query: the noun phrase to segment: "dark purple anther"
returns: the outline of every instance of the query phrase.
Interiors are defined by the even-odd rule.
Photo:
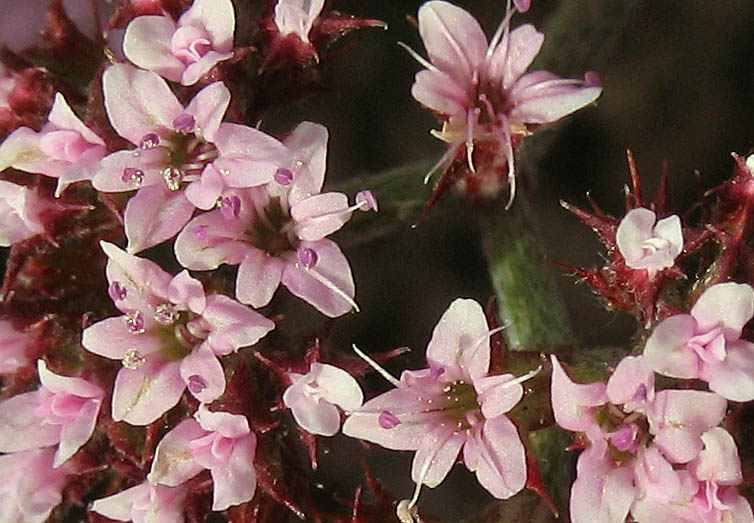
[[[360,210],[365,211],[373,210],[378,212],[378,204],[377,200],[375,196],[371,190],[364,190],[357,193],[355,197],[355,201],[357,205],[360,205]]]
[[[113,301],[120,301],[126,298],[127,294],[127,290],[117,281],[115,281],[109,286],[108,293],[110,297]]]
[[[187,385],[189,390],[192,394],[198,394],[207,389],[207,385],[204,379],[198,375],[190,375],[187,381]]]
[[[124,169],[121,178],[123,182],[127,183],[135,187],[140,187],[143,182],[144,178],[144,172],[136,168],[128,167]]]
[[[175,118],[172,123],[174,128],[177,132],[184,133],[188,133],[192,132],[195,128],[196,124],[195,119],[191,114],[187,113],[183,113]]]
[[[231,197],[226,197],[221,200],[220,209],[222,216],[226,219],[233,219],[238,218],[240,213],[241,201],[238,196],[233,196]]]
[[[402,423],[394,414],[386,410],[381,412],[378,418],[378,422],[381,427],[385,429],[391,429]]]
[[[300,247],[297,252],[299,263],[303,266],[308,269],[312,267],[317,263],[318,259],[318,255],[313,249],[305,247]]]
[[[140,143],[140,149],[150,149],[156,147],[160,144],[160,139],[158,135],[154,133],[147,133],[142,139]]]
[[[431,367],[430,372],[430,379],[435,380],[441,376],[445,371],[445,369],[441,367]]]
[[[273,177],[278,184],[286,186],[290,184],[293,178],[293,174],[291,170],[284,168],[279,168]]]

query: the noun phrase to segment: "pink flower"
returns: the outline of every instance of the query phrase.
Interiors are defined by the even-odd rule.
[[[480,25],[468,12],[445,1],[433,0],[423,4],[418,11],[419,31],[429,57],[429,62],[411,52],[426,69],[417,73],[411,93],[416,100],[442,117],[444,121],[443,130],[432,134],[453,145],[445,158],[451,157],[459,146],[465,144],[469,168],[474,172],[473,152],[476,142],[493,142],[507,161],[511,202],[515,192],[514,163],[514,138],[528,135],[532,126],[553,122],[597,100],[602,90],[590,76],[585,81],[560,78],[543,70],[524,74],[542,46],[545,36],[528,23],[509,31],[509,22],[513,12],[509,10],[489,44]],[[528,2],[516,2],[517,7],[528,8]]]
[[[239,265],[236,281],[236,298],[257,308],[268,304],[280,283],[326,315],[336,317],[358,308],[354,300],[354,284],[348,262],[336,243],[325,237],[342,227],[354,210],[376,209],[376,201],[371,193],[362,193],[355,204],[349,207],[347,197],[340,193],[321,193],[326,167],[327,130],[320,125],[304,122],[297,127],[285,142],[287,154],[281,161],[275,175],[275,181],[264,187],[229,191],[223,198],[219,209],[197,216],[180,233],[175,243],[176,258],[184,267],[194,270],[213,270],[222,264]]]
[[[481,306],[472,299],[457,299],[452,303],[435,328],[427,349],[428,368],[414,371],[403,371],[400,381],[379,370],[397,387],[370,400],[350,415],[343,426],[343,434],[376,443],[390,449],[415,451],[411,477],[418,487],[410,506],[415,504],[422,483],[432,488],[440,484],[456,461],[462,448],[465,465],[475,473],[480,483],[496,498],[507,499],[522,490],[527,474],[524,448],[516,426],[505,416],[523,397],[522,381],[532,376],[537,370],[518,379],[511,374],[489,375],[490,356],[489,329]],[[361,355],[376,368],[377,364]]]
[[[340,427],[340,416],[337,406],[348,412],[354,411],[362,405],[363,399],[363,394],[356,380],[344,370],[331,365],[314,362],[307,374],[289,373],[293,382],[285,391],[282,398],[285,405],[291,409],[294,418],[300,427],[313,434],[331,436],[337,433]]]
[[[658,221],[654,212],[645,208],[637,208],[628,212],[618,225],[616,236],[617,247],[624,258],[627,266],[636,269],[647,269],[651,274],[659,270],[673,266],[675,259],[681,252],[683,248],[683,237],[680,220],[677,215],[672,215]]]
[[[184,420],[164,436],[157,448],[151,471],[148,477],[149,481],[155,484],[171,486],[179,486],[205,469],[209,469],[214,483],[213,503],[212,510],[219,511],[249,501],[253,498],[256,487],[256,474],[253,464],[257,442],[255,434],[251,431],[245,417],[224,412],[211,412],[202,404],[194,419]]]
[[[743,327],[754,315],[754,289],[749,285],[729,282],[710,286],[699,298],[689,314],[676,315],[663,320],[654,330],[647,341],[644,352],[647,362],[658,373],[676,378],[701,379],[708,382],[711,390],[732,401],[749,401],[754,399],[754,344],[740,338]]]
[[[0,374],[10,374],[31,363],[31,361],[26,351],[29,341],[28,335],[16,329],[10,320],[0,319]]]
[[[11,182],[0,180],[0,247],[7,247],[26,239],[45,232],[45,228],[42,221],[42,213],[51,206],[33,191],[23,186]]]
[[[0,452],[17,452],[58,445],[52,467],[59,467],[77,452],[90,438],[94,430],[104,394],[102,389],[81,378],[61,376],[48,370],[44,361],[40,359],[37,364],[41,384],[40,388],[34,391],[20,394],[0,402]]]
[[[138,191],[128,202],[125,213],[125,225],[129,252],[138,252],[173,237],[190,220],[195,207],[209,209],[215,206],[224,187],[251,187],[272,181],[276,166],[266,157],[280,155],[283,145],[260,131],[242,125],[221,123],[230,100],[230,92],[220,81],[203,88],[184,109],[164,80],[152,72],[142,71],[126,64],[115,64],[103,73],[104,100],[109,119],[117,132],[136,146],[135,150],[118,151],[104,158],[92,181],[95,189],[106,192]]]
[[[183,507],[187,493],[187,488],[182,486],[173,488],[160,485],[154,485],[146,481],[140,484],[110,496],[96,500],[91,506],[91,510],[113,520],[120,521],[131,521],[135,523],[184,523]]]
[[[119,372],[114,387],[112,413],[114,421],[123,420],[136,425],[149,424],[175,405],[186,388],[201,402],[212,402],[224,392],[226,383],[222,365],[218,357],[254,344],[274,328],[274,323],[256,312],[223,295],[205,295],[201,283],[184,271],[172,278],[153,262],[130,255],[111,244],[102,241],[102,247],[110,259],[107,266],[110,296],[124,315],[105,319],[83,330],[82,344],[85,349],[105,357],[122,361],[123,367]]]
[[[28,172],[47,175],[58,179],[56,197],[71,183],[91,179],[100,161],[106,154],[105,144],[96,134],[83,124],[70,108],[62,94],[56,93],[54,102],[48,117],[48,121],[39,133],[27,127],[19,127],[0,146],[0,170],[11,167]]]
[[[69,472],[65,466],[56,468],[52,466],[54,450],[50,448],[39,449],[13,453],[0,456],[0,475],[3,479],[0,489],[0,512],[3,522],[43,523],[47,520],[53,508],[62,502],[62,492]]]
[[[309,33],[315,21],[322,11],[324,4],[324,0],[278,0],[274,10],[274,15],[273,20],[279,31],[282,37],[292,34],[297,35],[302,42],[309,43]]]
[[[177,23],[167,16],[138,16],[127,26],[123,43],[123,51],[127,58],[137,66],[157,73],[168,80],[186,85],[193,85],[219,62],[231,58],[233,54],[233,34],[235,27],[235,16],[231,0],[195,0],[192,6],[179,19]]]

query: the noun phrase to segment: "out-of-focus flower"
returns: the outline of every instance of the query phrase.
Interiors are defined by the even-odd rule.
[[[10,68],[0,62],[0,139],[4,139],[10,132],[19,127],[26,126],[37,129],[42,127],[53,103],[55,88],[49,72],[42,67]]]
[[[127,58],[137,66],[157,73],[167,79],[185,85],[193,85],[219,62],[233,57],[233,35],[235,27],[235,15],[231,0],[195,0],[192,6],[175,22],[168,16],[140,16],[131,21],[126,30],[123,43],[123,51]]]
[[[45,228],[42,221],[41,214],[51,206],[29,188],[11,182],[0,180],[0,247],[7,247],[13,244],[45,232]]]
[[[47,175],[58,179],[57,196],[72,182],[91,179],[100,161],[106,154],[105,144],[96,134],[83,124],[70,108],[65,99],[60,93],[56,93],[54,102],[48,118],[48,122],[39,133],[27,127],[16,129],[0,146],[0,170],[10,167],[29,172]]]
[[[102,241],[102,246],[109,258],[107,269],[110,296],[124,315],[105,319],[83,330],[82,344],[85,349],[105,357],[122,361],[123,367],[119,372],[114,387],[112,413],[114,421],[123,420],[136,425],[144,425],[152,422],[176,404],[186,388],[201,402],[211,402],[224,392],[226,383],[222,365],[218,357],[255,343],[274,328],[274,323],[256,312],[225,296],[219,295],[205,296],[202,285],[185,271],[172,278],[153,262],[130,255],[111,244]]]
[[[747,284],[729,282],[710,286],[699,298],[688,314],[675,315],[665,319],[655,328],[646,343],[644,354],[649,365],[658,373],[677,378],[700,379],[708,382],[711,390],[732,401],[749,401],[754,399],[754,344],[740,338],[743,327],[754,315],[754,289]]]
[[[131,521],[135,523],[184,523],[183,507],[187,493],[186,486],[172,487],[156,485],[146,481],[145,482],[110,496],[96,500],[92,503],[91,510],[108,518],[118,521]]]
[[[345,194],[332,192],[321,193],[326,169],[327,130],[321,125],[304,122],[285,141],[287,154],[280,158],[274,180],[265,187],[228,191],[223,198],[219,209],[197,216],[180,233],[175,243],[176,258],[184,267],[194,270],[212,270],[224,263],[239,266],[236,282],[236,299],[258,308],[268,304],[280,283],[326,315],[336,317],[358,308],[353,299],[355,290],[349,264],[337,244],[325,237],[342,227],[355,209],[368,210],[375,206],[374,195],[363,196],[350,208]]]
[[[57,445],[53,466],[57,468],[75,454],[89,439],[94,431],[104,393],[101,388],[81,378],[61,376],[48,370],[44,361],[40,359],[37,364],[41,386],[37,390],[20,394],[0,402],[0,452],[16,452]]]
[[[411,92],[416,100],[443,118],[443,130],[432,134],[452,145],[438,167],[447,159],[452,158],[464,147],[469,170],[475,173],[474,151],[477,146],[485,148],[492,147],[495,158],[502,157],[506,161],[510,203],[515,194],[514,148],[521,138],[527,136],[535,126],[554,122],[596,100],[603,91],[594,73],[588,74],[584,80],[562,79],[547,71],[525,72],[538,53],[545,37],[528,23],[510,31],[509,22],[515,10],[508,11],[489,44],[479,23],[466,11],[445,1],[433,0],[423,4],[418,11],[419,31],[430,61],[411,51],[412,55],[427,69],[417,73]],[[527,2],[518,2],[517,6],[528,7]]]
[[[28,365],[31,361],[26,351],[29,343],[29,336],[25,333],[18,330],[14,327],[12,322],[4,319],[0,319],[0,374],[9,374],[14,372],[21,367]]]
[[[311,30],[314,22],[321,13],[324,6],[324,0],[278,0],[274,10],[274,16],[273,20],[280,33],[280,36],[285,37],[292,34],[297,35],[299,39],[303,42],[309,43],[309,33]]]
[[[249,501],[253,498],[256,487],[256,473],[253,465],[257,442],[255,434],[250,430],[247,419],[243,416],[218,411],[214,412],[201,405],[196,415],[196,420],[190,419],[184,420],[164,436],[157,448],[151,471],[148,477],[149,481],[155,484],[171,486],[179,486],[205,469],[209,469],[214,483],[213,502],[212,510],[219,511]]]
[[[684,245],[680,219],[677,215],[672,215],[658,221],[654,212],[645,208],[636,208],[627,213],[618,226],[616,234],[617,247],[624,258],[627,266],[636,269],[645,269],[652,272],[673,266],[675,258],[681,253]]]
[[[55,453],[51,447],[20,452],[16,452],[0,456],[0,473],[3,479],[0,489],[0,514],[5,522],[44,523],[48,518],[53,508],[62,502],[62,491],[66,482],[66,476],[71,473],[66,466],[53,468],[53,457]]]
[[[294,381],[285,391],[282,398],[285,405],[291,409],[294,418],[300,427],[313,434],[331,436],[337,433],[340,427],[340,414],[337,407],[341,408],[348,413],[360,407],[363,401],[363,394],[356,380],[344,370],[331,365],[314,362],[306,375],[290,373],[290,378]]]
[[[415,504],[422,484],[432,487],[439,485],[451,469],[462,449],[464,461],[468,469],[476,473],[477,479],[496,498],[507,499],[523,489],[527,475],[525,451],[516,427],[506,415],[523,397],[521,382],[531,377],[537,370],[517,379],[513,374],[489,375],[490,357],[490,333],[483,309],[475,300],[457,299],[452,303],[435,328],[427,349],[428,369],[402,372],[400,380],[393,378],[364,355],[363,356],[397,387],[368,401],[348,417],[343,427],[343,434],[376,443],[393,450],[415,450],[411,477],[418,487],[409,508]]]

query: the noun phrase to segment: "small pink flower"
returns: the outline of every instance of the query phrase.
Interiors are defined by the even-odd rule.
[[[302,42],[309,43],[309,33],[315,21],[322,11],[324,4],[324,0],[278,0],[275,7],[273,20],[279,31],[282,37],[292,34],[297,35]]]
[[[172,278],[153,262],[130,255],[111,244],[102,241],[102,246],[109,258],[107,269],[110,295],[116,306],[125,315],[105,319],[85,329],[82,338],[83,347],[93,353],[123,362],[114,386],[112,409],[113,420],[139,425],[149,424],[175,405],[186,388],[200,402],[212,402],[225,391],[225,377],[219,357],[254,344],[274,328],[274,323],[256,312],[223,295],[205,295],[201,283],[184,271]]]
[[[235,16],[231,0],[195,0],[192,6],[179,19],[177,23],[167,16],[138,16],[127,27],[123,43],[123,51],[127,58],[137,66],[157,73],[171,81],[179,82],[183,85],[193,85],[206,73],[210,71],[216,64],[233,56],[233,35],[235,27]]]
[[[525,451],[516,427],[505,414],[519,402],[523,395],[522,382],[537,372],[518,378],[510,374],[489,375],[490,355],[490,333],[482,307],[473,299],[456,299],[437,323],[427,350],[428,369],[403,372],[399,381],[380,368],[380,372],[397,387],[368,401],[348,417],[343,427],[343,434],[379,444],[392,450],[416,450],[412,468],[412,479],[418,486],[410,507],[415,504],[422,484],[432,487],[439,485],[451,469],[462,449],[465,465],[475,473],[480,483],[496,498],[507,499],[522,489],[527,477]],[[379,369],[365,354],[361,356]]]
[[[310,371],[304,375],[291,373],[290,378],[294,381],[285,391],[283,395],[283,402],[292,412],[294,418],[300,427],[313,434],[331,436],[337,433],[340,428],[340,415],[337,407],[341,408],[348,413],[355,410],[361,406],[363,401],[363,394],[356,380],[344,370],[328,364],[315,363],[311,364]]]
[[[184,523],[184,504],[187,493],[186,487],[182,486],[174,488],[160,485],[154,485],[146,481],[140,484],[110,496],[96,500],[92,503],[91,510],[110,519],[118,521],[131,521],[135,523]]]
[[[31,364],[31,361],[27,353],[27,347],[29,343],[29,338],[27,334],[16,329],[11,321],[0,319],[0,374],[9,374],[13,373],[21,367]]]
[[[256,487],[256,474],[253,464],[256,448],[256,436],[250,429],[246,417],[225,412],[211,412],[202,404],[194,419],[184,420],[164,436],[157,448],[151,471],[148,477],[149,481],[157,485],[179,486],[205,469],[209,469],[214,483],[213,503],[212,510],[219,511],[249,501],[253,498]]]
[[[749,285],[729,282],[710,286],[699,298],[689,314],[676,315],[663,320],[654,330],[646,343],[644,354],[649,365],[658,373],[676,378],[701,379],[708,382],[711,390],[732,401],[749,401],[754,399],[754,344],[740,338],[743,327],[754,315],[754,289]]]
[[[105,144],[96,134],[83,124],[70,108],[62,94],[56,93],[54,102],[48,117],[48,121],[39,133],[27,127],[17,128],[0,146],[0,170],[11,167],[28,172],[47,175],[58,179],[56,197],[71,183],[91,179],[100,161],[106,154]]]
[[[0,247],[7,247],[26,239],[45,232],[45,228],[42,221],[41,214],[51,206],[29,188],[10,182],[0,180]]]
[[[435,0],[423,3],[418,12],[419,31],[430,61],[411,53],[427,70],[418,72],[411,93],[416,100],[442,117],[444,121],[443,130],[432,134],[453,145],[445,158],[450,158],[460,146],[465,145],[470,171],[474,172],[473,152],[476,142],[493,141],[507,162],[511,202],[515,192],[514,161],[514,136],[522,137],[530,134],[531,127],[556,121],[596,100],[603,89],[590,78],[583,80],[562,79],[546,71],[525,72],[538,53],[545,37],[528,23],[511,31],[508,26],[513,12],[508,12],[489,43],[480,25],[468,12],[445,1]],[[529,2],[519,1],[516,6],[527,10]]]
[[[47,521],[52,509],[62,502],[62,491],[66,483],[66,477],[70,472],[66,466],[56,468],[52,466],[54,451],[50,447],[21,452],[17,452],[0,456],[0,475],[3,479],[0,489],[0,513],[4,522],[43,523]]]
[[[59,467],[77,452],[90,438],[94,430],[104,394],[102,389],[81,378],[61,376],[48,370],[44,361],[40,359],[37,364],[41,384],[40,388],[34,391],[20,394],[0,402],[0,452],[16,452],[57,445],[53,466]]]
[[[680,219],[677,215],[672,215],[657,221],[655,213],[647,208],[637,208],[628,212],[618,225],[616,236],[617,247],[624,258],[627,266],[636,269],[645,269],[651,273],[673,266],[676,258],[681,252],[683,248],[683,237]]]

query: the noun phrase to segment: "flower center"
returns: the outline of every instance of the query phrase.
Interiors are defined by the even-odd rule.
[[[295,234],[294,228],[295,222],[283,208],[279,198],[271,198],[268,204],[263,208],[256,210],[256,218],[249,226],[246,231],[247,239],[253,246],[274,256],[279,256],[288,252],[297,252],[299,241]]]

